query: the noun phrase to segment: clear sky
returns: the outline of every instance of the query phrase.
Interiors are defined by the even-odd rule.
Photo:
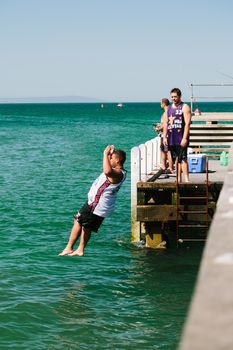
[[[233,27],[233,0],[227,0],[172,0],[0,0],[0,45],[1,49],[0,62],[0,98],[63,96],[74,95],[96,98],[105,101],[158,101],[163,97],[169,96],[170,88],[179,87],[183,92],[183,97],[187,100],[190,94],[187,83],[216,83],[220,82],[233,83],[233,43],[232,39]],[[204,89],[201,93],[209,96],[213,92]],[[226,94],[233,97],[233,88]],[[232,75],[231,79],[222,74]]]

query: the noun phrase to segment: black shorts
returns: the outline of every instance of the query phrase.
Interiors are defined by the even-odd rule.
[[[180,163],[184,160],[187,160],[187,147],[182,147],[179,145],[171,145],[173,146],[169,146],[169,150],[171,151],[172,160],[175,161],[177,157],[178,159],[178,163]]]
[[[78,222],[79,222],[80,226],[87,227],[85,228],[90,228],[91,231],[98,232],[98,230],[104,219],[104,218],[99,216],[92,213],[91,208],[88,204],[89,203],[85,203],[82,207],[77,214],[74,215],[74,219]]]

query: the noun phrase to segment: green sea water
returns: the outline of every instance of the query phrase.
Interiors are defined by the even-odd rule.
[[[174,250],[154,251],[131,244],[130,209],[130,148],[154,137],[152,124],[160,119],[161,113],[159,104],[126,104],[121,109],[114,104],[106,104],[103,109],[97,104],[42,104],[0,105],[0,142],[1,146],[0,187],[0,235],[1,239],[0,282],[0,349],[136,349],[176,349],[179,341],[194,287],[203,246],[197,245]],[[84,257],[61,257],[57,255],[64,247],[72,225],[72,216],[84,202],[90,185],[101,171],[103,148],[109,143],[127,151],[127,181],[119,192],[116,210],[112,217],[105,220],[98,234],[93,234]],[[232,110],[233,104],[209,104],[200,105],[202,110],[207,109]]]

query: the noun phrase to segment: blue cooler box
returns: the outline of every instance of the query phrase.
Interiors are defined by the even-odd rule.
[[[206,155],[202,154],[189,154],[188,157],[188,159],[189,173],[200,173],[205,172],[206,168]]]

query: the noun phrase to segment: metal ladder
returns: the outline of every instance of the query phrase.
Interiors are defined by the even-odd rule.
[[[208,205],[209,193],[208,163],[208,158],[206,155],[206,179],[204,183],[178,183],[178,170],[177,168],[176,185],[176,217],[176,238],[177,244],[180,242],[191,241],[195,242],[200,241],[205,241],[205,238],[180,238],[180,229],[190,228],[197,229],[204,228],[208,229],[209,225]],[[205,217],[204,223],[196,223],[191,222],[181,223],[180,216],[188,216],[188,214],[199,215],[204,215]],[[186,195],[182,192],[187,192],[188,190],[194,188],[199,189],[204,189],[203,194],[199,195]],[[195,201],[197,205],[201,205],[204,209],[198,210],[188,209],[192,202]]]

